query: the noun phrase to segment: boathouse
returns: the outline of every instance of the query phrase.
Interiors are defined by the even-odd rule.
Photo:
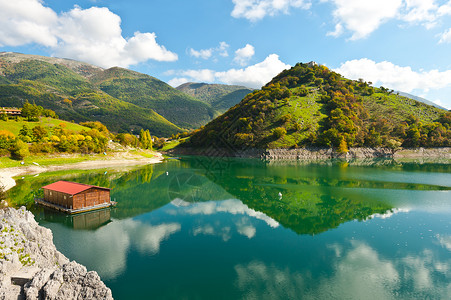
[[[108,188],[84,184],[65,181],[59,181],[42,187],[44,194],[44,198],[41,204],[49,206],[66,211],[67,212],[74,213],[111,206],[113,204],[110,200],[110,189]]]

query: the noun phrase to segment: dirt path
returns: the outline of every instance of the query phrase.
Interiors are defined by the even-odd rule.
[[[6,191],[7,190],[15,186],[15,181],[12,177],[28,174],[35,174],[52,171],[69,170],[73,169],[82,170],[97,169],[122,166],[128,166],[152,164],[163,161],[163,157],[160,153],[156,153],[155,157],[149,158],[131,156],[127,153],[114,155],[116,156],[107,160],[98,160],[86,161],[75,163],[59,165],[39,166],[29,166],[6,168],[0,169],[0,185],[4,185]]]

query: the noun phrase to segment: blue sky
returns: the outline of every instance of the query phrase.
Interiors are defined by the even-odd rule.
[[[451,0],[190,0],[123,0],[0,0],[0,50],[76,59],[104,67],[121,66],[154,76],[174,86],[188,81],[235,84],[258,88],[284,69],[300,62],[317,61],[352,79],[363,78],[373,84],[421,96],[451,109]]]

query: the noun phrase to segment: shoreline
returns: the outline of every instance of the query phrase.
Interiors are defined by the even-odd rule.
[[[354,148],[350,148],[347,153],[339,153],[335,150],[331,148],[315,148],[277,149],[249,149],[241,150],[218,148],[214,146],[206,148],[174,148],[166,153],[173,155],[197,155],[209,157],[227,157],[250,158],[256,158],[269,161],[278,160],[316,160],[339,159],[356,159],[379,158],[406,159],[404,158],[421,159],[428,158],[447,159],[451,160],[451,147],[433,148],[423,148],[403,149],[393,150],[389,148],[372,148],[366,147]]]
[[[161,163],[164,159],[161,153],[156,152],[155,157],[149,158],[125,155],[120,155],[104,160],[89,160],[75,163],[56,165],[41,166],[37,165],[29,166],[23,166],[4,168],[0,169],[0,185],[3,185],[5,192],[16,185],[14,178],[15,177],[23,175],[32,175],[46,172],[77,169],[82,170],[99,169],[103,168],[131,166]]]

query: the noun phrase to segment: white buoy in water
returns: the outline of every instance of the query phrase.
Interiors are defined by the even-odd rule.
[[[168,175],[168,172],[166,172],[166,175]]]
[[[282,193],[280,191],[278,194],[279,198],[282,198]]]

